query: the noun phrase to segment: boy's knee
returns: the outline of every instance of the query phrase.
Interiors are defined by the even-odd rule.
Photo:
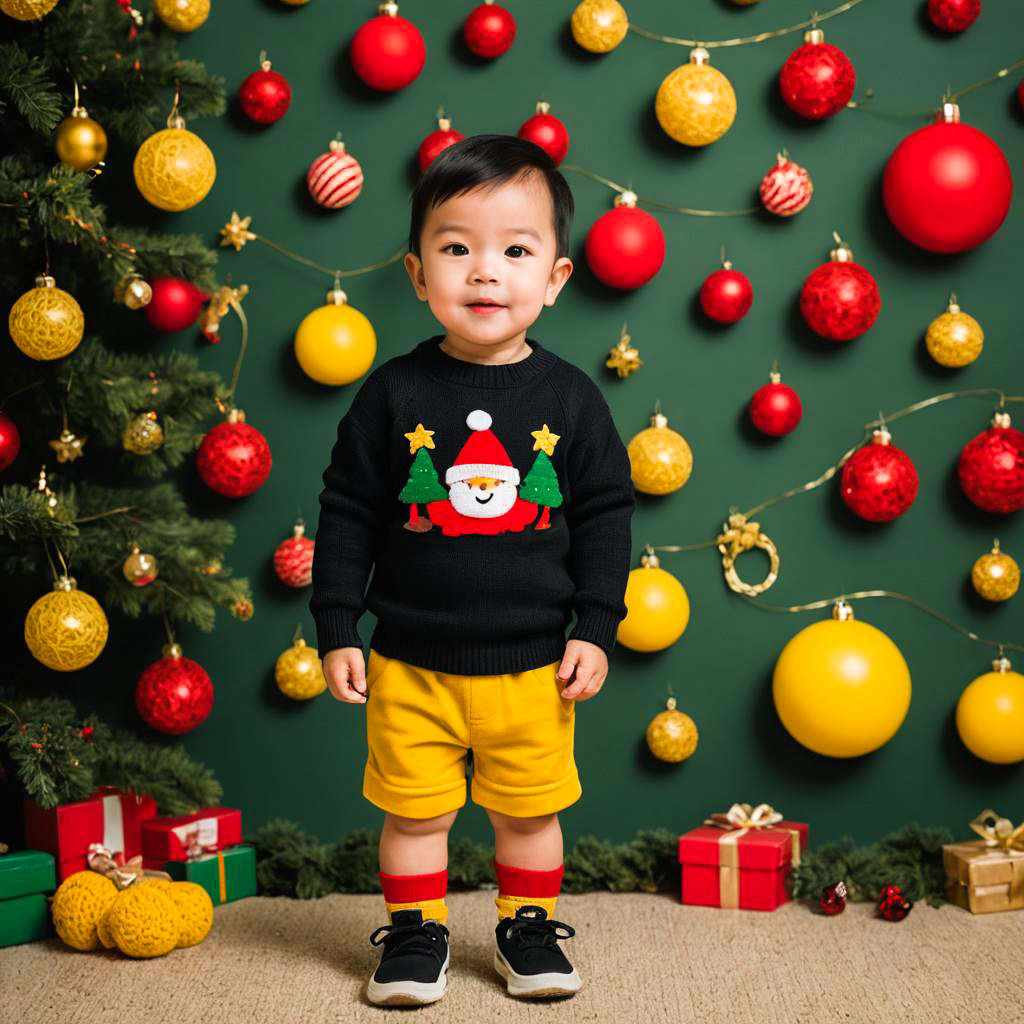
[[[446,832],[452,827],[457,815],[457,811],[452,811],[444,814],[429,818],[410,818],[387,812],[385,825],[408,835],[422,835]]]
[[[550,826],[557,818],[557,813],[551,813],[543,815],[527,817],[518,817],[487,809],[488,814],[495,829],[529,834],[542,831]]]

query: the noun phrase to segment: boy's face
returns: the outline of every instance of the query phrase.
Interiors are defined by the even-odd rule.
[[[428,303],[436,319],[446,328],[448,335],[466,343],[469,348],[489,347],[525,337],[526,331],[536,320],[543,306],[552,306],[574,267],[568,256],[557,259],[551,194],[539,174],[496,186],[482,186],[449,199],[428,211],[420,239],[421,258],[408,252],[404,262],[418,297]],[[490,300],[493,305],[477,305],[480,299]]]

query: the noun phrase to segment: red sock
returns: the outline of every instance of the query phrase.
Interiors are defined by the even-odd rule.
[[[380,872],[380,879],[389,917],[396,909],[420,909],[424,920],[432,918],[444,924],[447,919],[447,909],[444,899],[447,887],[447,868],[438,872],[415,875],[399,875]]]
[[[495,902],[500,917],[515,917],[516,907],[531,903],[541,906],[546,910],[548,918],[552,918],[564,873],[564,864],[555,869],[547,870],[533,870],[500,864],[495,858],[493,862],[497,877],[499,891]]]

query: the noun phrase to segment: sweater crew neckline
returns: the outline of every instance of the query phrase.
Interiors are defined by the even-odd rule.
[[[529,381],[551,369],[556,360],[556,356],[534,339],[526,338],[526,342],[532,351],[527,357],[516,362],[495,364],[483,364],[454,357],[439,347],[445,335],[435,335],[419,344],[414,351],[417,356],[435,376],[454,383],[485,388],[509,388]]]

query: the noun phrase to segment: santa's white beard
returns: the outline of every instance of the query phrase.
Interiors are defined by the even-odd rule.
[[[511,509],[517,498],[516,486],[508,481],[491,481],[486,485],[470,486],[469,481],[457,481],[450,486],[449,499],[456,511],[468,517],[481,518],[493,518],[503,515]]]

